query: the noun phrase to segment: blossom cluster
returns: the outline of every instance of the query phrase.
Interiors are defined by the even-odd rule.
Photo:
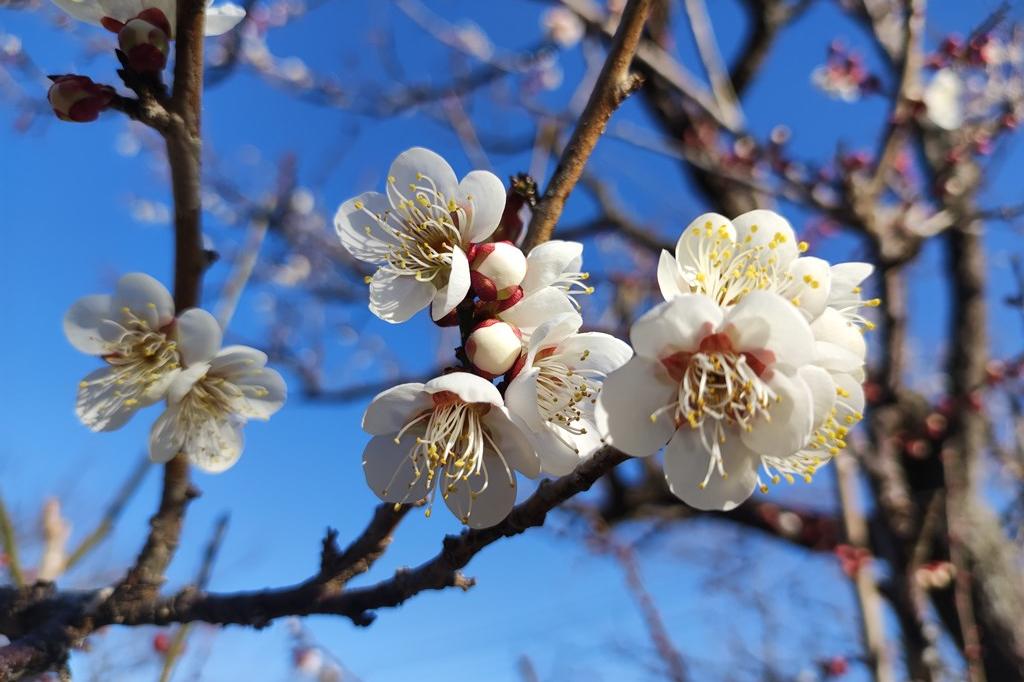
[[[665,448],[665,472],[671,491],[689,504],[704,509],[731,509],[768,481],[807,479],[842,448],[851,427],[862,418],[866,320],[860,286],[872,267],[856,262],[830,266],[825,260],[800,255],[805,249],[783,217],[761,209],[731,220],[713,213],[698,217],[681,235],[674,255],[663,252],[656,276],[665,301],[635,322],[627,344],[607,334],[583,331],[577,294],[591,292],[582,270],[582,244],[550,240],[523,254],[503,224],[507,197],[503,183],[490,172],[472,171],[460,181],[445,160],[429,150],[414,147],[392,163],[383,193],[367,192],[341,204],[334,219],[339,240],[352,256],[377,267],[369,279],[369,310],[387,322],[400,324],[428,306],[437,325],[459,325],[464,345],[456,353],[461,365],[425,383],[407,383],[379,393],[367,408],[361,426],[372,436],[362,457],[369,488],[382,500],[398,504],[426,502],[428,515],[438,494],[458,519],[472,527],[489,527],[505,519],[516,501],[517,475],[566,475],[606,444],[643,458]]]
[[[286,385],[278,372],[266,367],[267,355],[255,349],[239,345],[222,346],[222,331],[216,319],[204,309],[192,308],[175,315],[174,302],[168,290],[151,276],[134,272],[120,278],[112,295],[89,295],[74,303],[64,317],[64,331],[71,344],[81,352],[101,358],[105,365],[86,376],[79,384],[76,405],[77,418],[94,431],[111,431],[120,428],[141,408],[164,401],[165,409],[152,426],[149,441],[149,457],[156,462],[168,462],[180,453],[199,468],[216,474],[236,464],[243,449],[242,427],[248,419],[266,420],[285,403]]]

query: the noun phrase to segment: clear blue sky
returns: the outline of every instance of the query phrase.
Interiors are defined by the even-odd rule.
[[[34,520],[42,495],[60,495],[79,534],[91,526],[142,450],[154,410],[144,412],[118,433],[93,435],[78,423],[72,411],[76,382],[96,364],[72,349],[61,336],[61,315],[78,296],[105,290],[118,273],[142,270],[170,283],[170,230],[134,221],[127,206],[132,195],[167,202],[167,189],[150,156],[121,157],[114,145],[126,122],[113,113],[88,126],[44,120],[25,133],[15,132],[12,108],[0,100],[0,244],[6,261],[0,272],[0,306],[7,319],[0,346],[5,387],[0,428],[0,489],[21,519]],[[647,680],[641,660],[649,660],[648,639],[617,567],[545,528],[487,549],[467,569],[479,582],[472,591],[423,594],[399,610],[382,612],[371,629],[358,629],[334,618],[309,621],[319,640],[364,680],[517,680],[516,660],[525,653],[545,680]],[[791,676],[820,658],[854,652],[857,629],[851,593],[831,556],[808,556],[760,538],[740,535],[727,524],[700,523],[666,535],[643,552],[643,569],[677,643],[692,663],[695,679],[752,679],[762,645],[769,645],[779,670]],[[170,572],[171,588],[189,581],[216,516],[228,510],[232,524],[210,587],[218,591],[292,584],[316,570],[318,542],[328,524],[350,538],[363,524],[376,500],[364,486],[359,457],[366,438],[357,427],[364,405],[311,405],[297,396],[268,424],[251,424],[242,462],[224,476],[196,475],[203,494],[190,509],[182,548]],[[211,151],[226,168],[239,168],[239,184],[256,192],[273,186],[272,163],[289,151],[300,158],[300,183],[314,185],[318,208],[330,215],[341,200],[375,186],[393,156],[411,145],[428,145],[448,157],[461,175],[470,167],[453,134],[421,114],[374,121],[296,101],[243,71],[207,94],[204,127]],[[874,148],[870,132],[886,113],[880,99],[852,106],[828,99],[810,86],[810,70],[823,60],[828,39],[839,35],[874,59],[864,35],[824,0],[782,36],[766,73],[750,90],[745,111],[761,137],[779,122],[793,128],[796,155],[811,158],[843,139],[853,147]],[[369,42],[370,31],[392,25],[411,80],[444,82],[449,57],[397,12],[366,1],[326,3],[272,37],[272,49],[364,84],[384,78]],[[682,186],[675,162],[605,139],[595,154],[594,168],[618,178],[618,194],[642,221],[672,236],[706,206]],[[280,624],[260,633],[233,627],[216,635],[203,680],[290,680],[287,630]],[[0,12],[0,30],[17,35],[40,68],[48,72],[82,72],[98,80],[113,80],[114,56],[86,57],[81,45],[51,27],[55,10],[45,5],[40,12]],[[472,17],[503,49],[523,48],[535,42],[540,3],[511,0],[500,3],[437,1],[429,5],[451,21]],[[112,539],[65,582],[82,586],[121,570],[137,552],[157,495],[159,477],[153,471]],[[928,310],[918,334],[917,358],[925,371],[942,353],[933,336],[945,324],[939,251],[930,248],[913,268],[912,310]],[[430,558],[457,524],[445,513],[428,520],[414,512],[374,576]],[[435,352],[419,342],[419,332],[436,333],[423,321],[395,329],[359,310],[350,320],[383,337],[408,368],[426,367]],[[928,34],[931,43],[948,30],[968,31],[997,1],[937,2]],[[735,53],[743,30],[736,1],[709,2],[727,54]],[[264,325],[256,292],[243,297],[235,338],[259,338]],[[561,56],[566,85],[543,98],[552,107],[564,106],[583,70],[577,51]],[[830,474],[784,495],[827,507],[834,494]],[[1020,348],[1020,326],[997,309],[994,345],[1004,353]],[[113,632],[96,639],[100,650],[133,660],[138,655],[112,645],[129,640],[145,651],[149,637]],[[992,203],[1020,201],[1019,179],[1006,172],[987,195]],[[1020,233],[998,225],[989,240],[996,251],[1021,246]],[[993,302],[1009,292],[1005,259],[992,261]],[[480,101],[477,117],[498,131],[513,118]],[[207,228],[216,245],[229,246],[241,236],[207,216]],[[500,176],[527,169],[529,158],[491,156]],[[818,251],[830,257],[857,253],[856,242],[841,236]],[[646,124],[642,107],[631,101],[616,118]],[[590,207],[581,198],[569,203],[566,223],[586,216]],[[220,264],[209,272],[209,301],[228,271]],[[345,348],[331,336],[326,341],[338,363],[345,359]],[[124,679],[154,679],[152,662]],[[609,257],[591,246],[586,253],[591,265]],[[761,621],[756,603],[764,598],[772,620]],[[1001,167],[1022,160],[1016,143]],[[90,659],[76,656],[76,670],[86,673]],[[324,160],[336,155],[340,160],[322,175]],[[241,166],[258,148],[261,163]],[[867,679],[856,664],[847,679]]]

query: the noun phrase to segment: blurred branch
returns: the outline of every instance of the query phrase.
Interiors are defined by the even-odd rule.
[[[684,0],[684,5],[689,21],[689,25],[703,65],[709,79],[714,97],[723,116],[726,120],[729,128],[742,129],[745,125],[742,111],[736,91],[733,86],[730,75],[722,58],[704,0]]]
[[[25,583],[24,575],[21,567],[16,534],[5,504],[2,497],[0,497],[0,543],[3,549],[7,572],[15,586],[22,587]]]

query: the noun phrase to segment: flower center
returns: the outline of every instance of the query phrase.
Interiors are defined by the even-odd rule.
[[[752,245],[753,235],[759,229],[757,225],[750,226],[751,233],[739,242],[735,241],[726,226],[721,224],[716,230],[710,219],[701,226],[694,226],[688,231],[685,243],[686,251],[694,265],[683,268],[683,275],[693,292],[705,294],[723,306],[733,305],[742,297],[754,290],[782,291],[792,280],[792,276],[781,269],[775,250],[788,239],[785,234],[777,232],[767,244]],[[801,251],[806,250],[806,244],[801,242],[799,246]]]
[[[575,444],[561,435],[559,430],[575,435],[582,435],[588,432],[584,425],[590,421],[586,416],[595,402],[601,384],[596,379],[603,379],[605,374],[596,370],[575,369],[569,364],[572,360],[553,347],[540,350],[535,357],[534,364],[539,370],[537,378],[537,395],[539,408],[543,418],[558,429],[555,434],[565,444],[578,453],[578,449]],[[580,363],[588,358],[590,351],[585,349],[579,358]]]
[[[162,331],[153,330],[147,321],[139,317],[126,307],[121,311],[127,321],[122,324],[123,332],[119,339],[108,343],[108,352],[102,357],[115,370],[100,378],[80,383],[80,388],[104,388],[116,387],[113,392],[113,400],[128,406],[137,405],[155,384],[164,379],[167,374],[180,366],[180,359],[175,342],[168,339]]]
[[[679,382],[674,401],[651,414],[652,423],[663,414],[671,412],[677,428],[687,423],[690,428],[699,431],[703,446],[711,456],[707,474],[700,486],[705,486],[714,470],[725,476],[721,450],[730,430],[751,431],[757,418],[770,419],[769,410],[771,403],[781,400],[762,378],[768,365],[755,353],[739,353],[732,350],[728,337],[723,334],[712,334],[703,339],[697,353],[681,352],[663,358],[661,362],[672,378]]]
[[[423,432],[417,435],[406,456],[411,461],[415,474],[408,487],[412,488],[424,480],[429,492],[429,501],[426,515],[430,516],[436,490],[439,486],[444,499],[462,484],[469,486],[470,503],[485,491],[490,484],[488,468],[484,465],[485,452],[489,450],[501,460],[509,486],[514,484],[514,476],[494,438],[481,421],[491,406],[486,404],[468,404],[448,392],[433,395],[435,407],[414,417],[395,435],[394,442],[399,444],[408,431]],[[479,487],[474,487],[470,479],[480,481]],[[382,493],[387,495],[391,483]]]
[[[417,173],[417,184],[411,183],[405,191],[399,188],[394,177],[387,178],[386,194],[390,209],[381,214],[374,214],[361,202],[355,202],[355,208],[362,211],[372,218],[377,229],[384,233],[384,240],[387,244],[384,269],[396,275],[413,276],[419,281],[432,282],[438,288],[444,287],[452,260],[452,249],[462,247],[462,237],[458,226],[468,218],[466,212],[453,198],[444,196],[430,177]],[[366,235],[373,236],[373,226],[366,226]]]
[[[575,296],[587,295],[594,294],[595,288],[584,283],[590,278],[589,272],[564,272],[557,280],[553,281],[550,285],[565,292],[571,302],[578,312],[581,308],[581,304],[576,300]]]
[[[220,377],[207,375],[195,383],[181,401],[179,418],[184,426],[190,430],[204,423],[220,421],[236,412],[235,403],[244,396],[242,390],[235,384]]]

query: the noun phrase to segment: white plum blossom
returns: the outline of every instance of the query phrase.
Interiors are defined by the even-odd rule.
[[[168,389],[166,409],[152,426],[149,441],[149,457],[156,462],[167,462],[181,453],[196,467],[213,474],[225,471],[237,462],[243,450],[242,428],[248,419],[268,420],[286,400],[286,386],[279,373],[266,367],[267,355],[247,346],[235,345],[221,348],[222,334],[217,320],[205,310],[191,308],[180,317],[177,324],[179,347],[183,369],[174,378]]]
[[[172,32],[169,37],[173,38],[173,31],[176,25],[177,0],[52,0],[56,5],[74,18],[90,24],[99,25],[117,32],[128,22],[144,11],[150,9],[160,10],[168,21]],[[213,6],[210,0],[205,15],[205,36],[215,36],[223,34],[235,27],[245,17],[245,10],[237,4],[226,2]]]
[[[119,428],[140,408],[161,401],[180,368],[179,348],[175,336],[174,302],[170,294],[157,280],[143,273],[131,273],[119,278],[113,295],[91,295],[78,300],[64,316],[64,331],[71,344],[81,352],[101,357],[107,365],[89,374],[79,384],[75,413],[83,423],[94,431],[110,431]]]
[[[517,485],[515,471],[532,478],[540,474],[538,455],[524,435],[511,419],[497,388],[485,379],[467,372],[454,372],[423,383],[402,384],[376,395],[364,414],[362,428],[372,436],[363,453],[364,474],[372,491],[385,502],[414,503],[428,499],[428,516],[438,491],[453,514],[464,523],[475,528],[490,527],[502,521],[514,507]]]
[[[627,343],[608,335],[596,332],[578,333],[583,320],[576,312],[562,314],[540,326],[531,337],[525,361],[520,371],[508,385],[505,395],[506,405],[515,418],[523,425],[525,433],[538,452],[543,471],[558,476],[569,474],[581,462],[590,457],[601,445],[601,437],[595,424],[594,409],[601,386],[607,374],[625,364],[633,354]]]
[[[498,313],[499,318],[516,326],[527,340],[538,326],[560,314],[580,311],[580,305],[575,296],[593,294],[593,288],[583,283],[589,278],[589,274],[581,271],[583,245],[577,242],[552,240],[534,247],[526,257],[526,273],[521,284],[522,298],[513,305]]]
[[[944,130],[955,130],[963,124],[964,118],[964,88],[962,79],[955,71],[949,68],[945,68],[937,71],[925,89],[922,98],[925,105],[927,119],[936,126]]]
[[[650,456],[665,446],[665,476],[673,493],[692,506],[703,509],[730,510],[748,498],[759,482],[758,465],[788,458],[806,446],[816,423],[824,423],[818,412],[832,410],[836,392],[826,370],[813,364],[816,343],[809,324],[792,303],[770,291],[751,291],[728,309],[704,294],[683,294],[655,307],[633,324],[630,336],[636,355],[626,364],[609,375],[599,396],[596,412],[597,424],[606,441],[633,456]]]
[[[471,280],[466,252],[472,244],[486,240],[497,227],[504,209],[506,193],[501,180],[488,171],[472,171],[459,182],[449,164],[433,151],[417,147],[401,153],[390,166],[384,193],[368,192],[342,203],[333,221],[342,244],[355,258],[379,266],[370,283],[370,309],[378,317],[392,323],[404,322],[429,304],[433,320],[440,320],[460,303],[469,292]]]

